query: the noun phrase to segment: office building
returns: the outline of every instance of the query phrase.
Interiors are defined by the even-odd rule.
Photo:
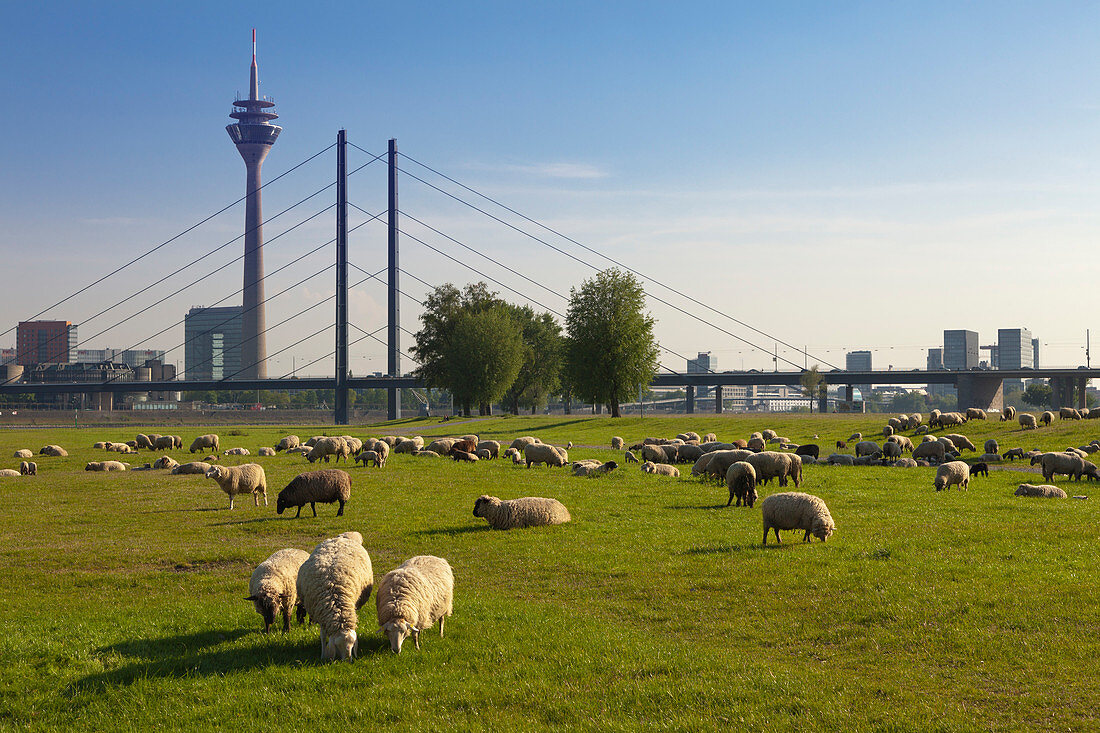
[[[979,355],[978,332],[966,330],[944,330],[943,362],[944,368],[948,370],[968,370],[978,366],[979,362]]]
[[[687,374],[700,373],[708,373],[717,371],[717,361],[716,357],[711,356],[710,352],[699,352],[696,358],[687,360]],[[713,397],[713,387],[700,387],[696,389],[696,399]]]
[[[103,349],[76,349],[73,363],[98,363],[106,361],[125,364],[133,369],[144,366],[146,361],[153,360],[164,362],[165,352],[161,350],[146,349],[140,350],[126,350],[107,348]]]
[[[17,353],[17,364],[25,366],[31,366],[37,364],[65,364],[72,363],[77,343],[77,326],[67,321],[29,321],[18,323],[16,347]]]
[[[1012,370],[1034,367],[1034,358],[1031,332],[1027,329],[1015,328],[1017,329],[998,329],[998,356],[997,369]],[[1022,379],[1006,379],[1004,383],[1004,392],[1021,390],[1025,387]]]
[[[218,380],[228,378],[243,378],[241,360],[242,306],[223,307],[192,307],[185,317],[185,377],[189,380]]]
[[[868,350],[848,352],[846,355],[846,371],[872,371],[872,352]],[[869,383],[852,385],[859,390],[863,401],[867,401],[871,395],[872,386]]]

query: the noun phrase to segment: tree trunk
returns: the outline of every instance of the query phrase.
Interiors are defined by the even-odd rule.
[[[611,416],[613,418],[617,418],[621,417],[619,406],[619,401],[617,397],[612,397],[611,404],[610,402]]]

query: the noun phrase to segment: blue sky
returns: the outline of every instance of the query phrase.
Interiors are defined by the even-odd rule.
[[[234,92],[247,89],[251,27],[258,28],[261,91],[275,98],[284,131],[264,167],[267,181],[330,143],[341,126],[358,145],[381,153],[389,136],[407,153],[648,274],[792,344],[808,345],[816,360],[842,364],[844,348],[874,348],[876,366],[918,366],[946,328],[971,328],[991,342],[998,327],[1028,326],[1044,342],[1047,365],[1080,363],[1085,329],[1091,327],[1097,222],[1098,3],[553,3],[267,4],[262,14],[242,4],[78,3],[8,4],[0,36],[4,114],[0,119],[0,249],[38,263],[0,292],[1,331],[241,196],[244,169],[224,130]],[[404,178],[401,208],[564,294],[593,272]],[[85,323],[86,317],[241,232],[244,213],[239,207],[49,315],[78,322],[83,340],[137,309]],[[208,304],[239,287],[239,263],[164,303],[160,286],[138,298],[143,315],[86,343],[88,347],[131,347],[196,304]],[[723,368],[767,368],[771,359],[654,301],[658,340],[680,354],[714,350]],[[264,190],[268,218],[331,180],[331,154]],[[326,214],[267,247],[268,271],[292,261],[333,234]],[[432,284],[479,278],[451,261],[406,240],[402,265]],[[407,223],[408,230],[551,308],[564,311],[563,302]],[[270,303],[269,324],[333,292],[326,274]],[[351,200],[372,212],[385,205],[384,171],[376,164],[351,179]],[[384,229],[369,224],[352,237],[352,260],[373,272],[384,263]],[[385,322],[385,291],[371,284],[351,299],[355,322],[370,330]],[[332,261],[326,252],[270,278],[269,295]],[[302,318],[268,337],[273,352],[324,324]],[[332,201],[320,196],[264,228],[267,239]],[[351,365],[356,372],[382,369],[382,345],[362,343]],[[285,353],[305,361],[331,350],[329,337],[323,335]],[[183,274],[198,276],[238,256],[235,245]],[[771,341],[711,315],[724,328],[770,348]],[[182,341],[182,329],[146,345],[167,349]],[[416,305],[404,301],[404,326],[416,331]],[[702,316],[703,312],[653,285],[652,291]],[[405,290],[419,297],[425,288],[407,278]]]

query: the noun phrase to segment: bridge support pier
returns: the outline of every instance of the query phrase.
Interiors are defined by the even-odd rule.
[[[1058,410],[1065,405],[1065,385],[1063,378],[1054,377],[1050,379],[1050,384],[1052,391],[1051,403],[1054,410]]]
[[[694,385],[686,385],[686,412],[689,414],[695,414],[695,403],[696,389]]]
[[[1003,378],[992,374],[970,373],[960,373],[957,382],[958,408],[961,412],[970,407],[975,407],[985,410],[1003,411]]]
[[[715,413],[720,415],[723,411],[724,389],[722,385],[718,385],[714,387],[715,405]]]
[[[1077,409],[1084,409],[1087,405],[1087,399],[1086,386],[1088,381],[1086,378],[1082,377],[1077,379]]]
[[[818,412],[825,415],[828,411],[828,388],[824,383],[819,386],[818,399]]]

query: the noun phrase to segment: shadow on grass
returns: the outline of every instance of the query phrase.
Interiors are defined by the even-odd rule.
[[[452,535],[479,532],[488,532],[492,529],[486,524],[480,525],[464,525],[456,527],[447,527],[428,530],[423,530],[415,532],[414,534],[423,536]]]
[[[196,508],[174,509],[148,510],[140,512],[142,514],[177,513],[206,512],[227,511],[229,507],[212,507]]]
[[[230,673],[276,666],[295,666],[329,663],[321,661],[317,629],[313,626],[307,637],[293,632],[293,640],[277,632],[265,636],[257,629],[216,630],[156,639],[141,639],[122,642],[99,649],[99,653],[123,655],[128,663],[119,668],[85,677],[70,684],[64,691],[66,698],[84,694],[99,694],[108,689],[122,687],[151,678],[175,678],[222,676]],[[376,654],[390,653],[388,640],[375,634],[359,634],[359,657]],[[247,635],[255,638],[248,649],[233,643]]]
[[[677,554],[684,555],[701,555],[732,554],[737,552],[770,550],[774,545],[763,546],[758,543],[748,543],[746,544],[735,544],[699,547],[692,547]]]
[[[728,506],[722,502],[718,504],[710,505],[667,505],[662,509],[671,510],[707,510],[724,509]],[[733,509],[739,509],[742,507],[735,507],[731,505],[727,508]]]
[[[227,526],[257,523],[279,522],[293,520],[294,516],[274,516],[272,517],[264,517],[231,521],[213,523],[208,526]]]

